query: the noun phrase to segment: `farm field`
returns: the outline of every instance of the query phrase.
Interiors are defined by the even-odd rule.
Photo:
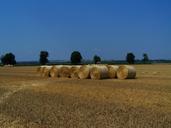
[[[154,65],[135,65],[137,72],[137,78],[128,80],[109,79],[99,80],[92,80],[90,79],[84,80],[61,78],[46,78],[40,77],[36,70],[37,67],[0,67],[0,127],[3,128],[171,128],[171,65],[167,64],[156,64]]]

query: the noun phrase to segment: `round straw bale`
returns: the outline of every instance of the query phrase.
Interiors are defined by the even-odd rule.
[[[41,66],[37,67],[37,72],[40,73],[41,72],[43,67],[46,67],[44,66]]]
[[[90,78],[90,70],[91,70],[93,66],[91,65],[84,65],[82,66],[81,66],[78,72],[78,77],[81,79],[86,79]]]
[[[126,65],[122,65],[124,66],[119,66],[119,69],[117,71],[117,77],[120,79],[134,79],[136,76],[136,71],[134,67],[132,66]]]
[[[109,65],[107,66],[108,68],[108,72],[109,78],[113,78],[112,79],[117,77],[117,71],[119,67],[120,66],[113,65]]]
[[[63,65],[60,69],[59,67],[59,77],[69,78],[70,76],[70,72],[71,66],[66,66],[68,65],[64,66]]]
[[[59,70],[62,66],[63,68],[63,65],[54,65],[50,70],[50,76],[53,77],[59,77]]]
[[[81,66],[79,65],[75,66],[72,66],[70,70],[70,77],[73,78],[79,78],[78,75],[79,70]]]
[[[49,77],[50,75],[50,68],[51,70],[52,66],[45,66],[44,68],[43,66],[42,76],[45,77]]]
[[[40,75],[41,77],[46,66],[45,65],[43,66],[39,66],[37,69],[37,71]]]
[[[94,65],[90,72],[90,75],[91,79],[102,79],[109,78],[108,71],[108,70],[107,66],[103,65],[96,65],[95,67]]]

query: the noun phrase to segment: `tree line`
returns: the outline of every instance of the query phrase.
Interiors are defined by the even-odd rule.
[[[15,65],[16,63],[15,55],[12,53],[6,53],[5,55],[1,56],[1,63],[4,65]],[[71,53],[70,60],[71,64],[78,65],[76,64],[81,64],[83,58],[82,57],[81,53],[78,51],[74,51]],[[49,55],[48,51],[41,51],[39,55],[39,63],[42,65],[44,65],[48,63],[49,61],[48,59]],[[129,53],[127,53],[126,58],[127,63],[130,64],[134,64],[135,62],[135,55],[131,52]],[[94,55],[93,60],[94,63],[96,64],[100,64],[102,60],[100,56],[96,55]],[[144,63],[148,63],[149,60],[148,55],[149,54],[145,53],[144,52],[142,62]]]

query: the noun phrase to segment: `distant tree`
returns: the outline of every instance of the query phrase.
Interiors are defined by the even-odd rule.
[[[144,52],[142,61],[145,63],[147,63],[149,60],[148,54],[146,52],[145,54]]]
[[[99,56],[95,55],[93,59],[95,64],[101,63],[101,58]]]
[[[78,51],[73,51],[71,55],[71,58],[70,59],[72,64],[80,64],[82,59],[81,53]]]
[[[48,63],[48,59],[49,53],[46,51],[41,51],[40,53],[40,57],[39,61],[41,65],[46,65],[44,64]]]
[[[134,64],[135,62],[135,55],[132,53],[127,53],[126,60],[129,64]]]
[[[12,53],[7,53],[1,57],[1,61],[3,65],[15,65],[16,64],[15,55]]]

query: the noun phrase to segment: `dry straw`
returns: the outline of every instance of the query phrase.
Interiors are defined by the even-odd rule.
[[[39,68],[38,66],[36,71],[39,73],[40,73],[41,67],[40,65]]]
[[[72,66],[69,66],[65,65],[67,66],[62,66],[59,70],[59,77],[69,78],[70,76],[70,70]]]
[[[43,68],[47,66],[44,66],[46,65],[37,67],[37,72],[40,73],[43,69]]]
[[[119,67],[120,66],[113,65],[109,65],[107,66],[108,68],[108,72],[109,78],[111,78],[112,79],[117,77],[117,71]]]
[[[63,65],[54,65],[50,70],[50,76],[53,77],[59,77],[59,71],[62,66],[63,68]]]
[[[78,79],[79,78],[78,73],[81,66],[79,65],[75,66],[72,66],[70,70],[70,77],[73,78],[77,78]]]
[[[37,69],[37,71],[40,75],[41,77],[46,66],[39,66]]]
[[[119,66],[119,69],[117,71],[117,77],[120,79],[134,79],[136,76],[136,71],[134,67],[132,66],[126,65],[122,65],[124,66]]]
[[[90,78],[90,70],[91,70],[93,66],[91,65],[84,65],[82,66],[81,66],[78,73],[78,77],[81,79],[86,79]]]
[[[108,71],[108,69],[106,65],[94,65],[91,70],[90,73],[91,80],[92,79],[98,79],[96,80],[102,79],[109,78]]]
[[[50,71],[52,67],[53,66],[45,66],[44,68],[43,66],[42,72],[42,76],[45,77],[49,77],[50,75]]]

